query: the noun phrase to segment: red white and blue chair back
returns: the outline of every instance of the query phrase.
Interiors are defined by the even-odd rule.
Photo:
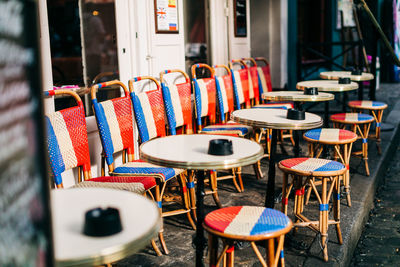
[[[128,161],[132,161],[134,157],[133,121],[131,101],[129,97],[129,91],[123,83],[117,80],[96,84],[91,87],[91,96],[94,112],[99,130],[101,140],[106,160],[111,172],[113,170],[114,162],[113,154],[125,150],[128,156]],[[124,95],[120,97],[108,100],[102,102],[98,102],[96,96],[98,89],[112,85],[120,86],[123,89]]]
[[[202,126],[202,118],[208,118],[211,125],[215,122],[216,114],[216,91],[215,76],[214,71],[211,67],[206,64],[196,64],[191,67],[192,74],[194,90],[195,100],[195,111],[196,119],[198,130],[201,130]],[[196,77],[196,68],[204,68],[208,69],[211,74],[211,77],[198,79]]]
[[[129,86],[131,98],[133,105],[135,117],[139,132],[141,142],[143,143],[154,138],[166,136],[165,123],[165,114],[162,94],[160,85],[158,81],[154,78],[149,76],[143,76],[139,77],[136,77],[130,80],[129,81]],[[153,82],[157,89],[138,93],[134,93],[134,83],[136,83],[143,80],[147,80]]]
[[[264,64],[264,66],[259,66],[257,67],[257,71],[259,75],[260,81],[259,83],[260,95],[263,93],[272,91],[272,87],[270,71],[270,66],[268,62],[265,58],[261,57],[257,57],[254,59],[257,63],[257,61],[265,63]]]
[[[91,170],[85,116],[83,104],[80,98],[75,92],[67,90],[52,90],[45,92],[45,96],[60,95],[70,95],[75,99],[77,106],[68,108],[49,114],[45,116],[47,131],[47,138],[49,154],[50,164],[51,169],[54,176],[54,180],[57,187],[62,187],[62,173],[67,170],[78,167],[82,167],[85,179],[91,178],[90,170]]]
[[[247,68],[249,72],[249,81],[251,84],[250,88],[252,88],[254,93],[254,99],[252,104],[259,104],[260,100],[260,91],[259,84],[261,83],[260,78],[258,72],[258,67],[256,61],[252,58],[242,58],[242,59],[246,64]]]
[[[160,79],[163,96],[164,103],[166,111],[169,128],[172,135],[176,135],[177,129],[181,128],[183,133],[188,134],[193,133],[192,120],[192,114],[191,91],[191,85],[189,77],[186,73],[180,70],[165,70],[160,73]],[[167,83],[165,76],[171,73],[178,73],[182,74],[185,79],[185,83],[175,84]]]
[[[232,60],[229,63],[229,67],[231,71],[235,98],[236,109],[240,109],[243,106],[250,107],[250,99],[254,98],[254,91],[250,89],[250,85],[252,85],[249,81],[249,73],[246,67],[247,66],[243,60]],[[236,70],[234,69],[234,65],[239,65],[240,69]]]
[[[226,70],[227,74],[220,77],[215,76],[216,84],[217,94],[219,109],[221,117],[221,122],[226,122],[229,118],[229,114],[234,111],[234,96],[232,78],[231,73],[227,65],[214,65],[213,68],[215,70],[218,68],[222,68]]]

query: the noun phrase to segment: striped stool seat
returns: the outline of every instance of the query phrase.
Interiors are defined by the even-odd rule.
[[[331,172],[335,172],[345,170],[345,166],[341,163],[336,161],[324,159],[314,158],[293,158],[289,159],[283,160],[279,163],[283,167],[294,172],[298,172],[304,175],[313,176],[323,176],[327,175]]]
[[[385,109],[387,108],[387,104],[383,102],[375,101],[359,100],[355,100],[357,101],[352,101],[348,102],[348,104],[350,108],[367,109],[376,110],[381,109]]]
[[[90,179],[77,184],[72,187],[77,188],[100,187],[115,189],[124,190],[140,194],[144,194],[144,192],[156,186],[156,182],[154,178],[148,176],[144,177],[128,177],[104,176]]]
[[[269,103],[261,104],[253,106],[252,108],[274,108],[285,109],[289,109],[294,108],[294,107],[292,103],[276,102],[271,102]]]
[[[134,160],[136,161],[126,163],[114,169],[112,173],[114,175],[124,175],[128,174],[143,175],[150,175],[156,177],[160,179],[164,182],[186,171],[183,169],[179,169],[163,167],[159,166],[140,160]]]
[[[332,128],[323,128],[319,129],[313,129],[306,132],[303,137],[309,144],[309,156],[319,158],[324,150],[329,149],[326,145],[330,145],[334,147],[334,158],[337,159],[339,158],[342,163],[346,166],[347,171],[343,178],[343,182],[348,206],[351,206],[350,187],[350,171],[349,173],[350,157],[353,143],[357,140],[358,137],[356,133],[348,130]],[[311,193],[311,188],[308,189],[305,203],[307,206]]]
[[[290,231],[292,227],[292,222],[285,214],[277,210],[263,207],[249,206],[233,206],[213,211],[206,215],[204,222],[204,228],[209,234],[210,266],[218,266],[224,257],[227,257],[227,266],[233,266],[234,258],[234,243],[237,241],[249,241],[252,248],[263,266],[267,266],[265,261],[254,242],[256,241],[267,240],[268,262],[268,266],[273,266],[277,266],[279,259],[281,260],[281,265],[284,266],[284,253],[283,249],[284,235]],[[219,236],[223,240],[224,246],[221,254],[218,257],[218,240]],[[275,240],[277,245],[275,247]]]
[[[357,135],[353,132],[347,130],[339,129],[325,128],[322,128],[318,129],[313,129],[308,131],[304,134],[304,138],[308,141],[314,141],[324,143],[339,144],[353,142],[357,139]]]
[[[296,219],[295,227],[308,227],[318,233],[319,240],[325,261],[328,261],[328,225],[336,225],[336,232],[339,243],[343,243],[340,226],[340,180],[347,170],[343,164],[335,161],[325,159],[313,158],[293,158],[280,161],[278,165],[279,169],[283,172],[282,195],[282,202],[281,211],[287,214],[289,196],[293,188],[295,194],[294,198],[293,213]],[[316,196],[319,206],[319,211],[315,213],[319,215],[319,220],[312,220],[308,218],[303,214],[304,206],[304,194],[306,186],[310,186]],[[333,196],[333,210],[334,220],[329,220],[329,205],[331,196]],[[317,190],[315,179],[318,179],[322,185],[320,190]],[[288,179],[291,177],[291,181]]]
[[[372,122],[374,121],[374,117],[370,115],[366,114],[358,113],[337,113],[339,114],[334,114],[330,116],[331,121],[335,121],[341,123],[355,124]]]
[[[207,126],[202,129],[203,134],[204,133],[213,133],[211,134],[218,133],[235,134],[240,136],[244,136],[253,132],[253,128],[250,126],[245,125],[237,123],[233,121],[229,121],[226,123],[216,124]]]

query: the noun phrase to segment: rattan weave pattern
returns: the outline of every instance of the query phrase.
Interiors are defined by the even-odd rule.
[[[317,141],[334,142],[344,141],[348,140],[352,140],[358,136],[354,133],[354,132],[346,130],[341,129],[327,128],[322,128],[318,129],[313,129],[308,131],[303,135],[306,137]]]
[[[144,194],[145,190],[144,186],[140,183],[124,183],[104,182],[84,181],[82,182],[77,184],[72,187],[75,188],[93,188],[93,187],[97,188],[101,187],[102,188],[107,188],[128,191],[139,194]]]
[[[345,167],[342,163],[335,161],[325,159],[317,158],[290,158],[292,159],[283,160],[279,163],[284,167],[299,171],[310,172],[337,171],[345,169]]]
[[[351,101],[347,104],[351,107],[356,107],[368,109],[368,108],[375,109],[383,109],[387,108],[387,104],[383,102],[376,101],[362,100],[354,100],[356,101]]]

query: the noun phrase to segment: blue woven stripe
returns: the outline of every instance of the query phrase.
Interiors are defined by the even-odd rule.
[[[142,143],[148,141],[149,139],[149,135],[147,126],[144,113],[142,107],[141,103],[138,97],[135,93],[131,92],[130,94],[134,109],[135,117],[139,132],[140,138]]]
[[[281,259],[284,259],[284,250],[281,250],[280,255]]]
[[[228,127],[230,126],[224,127],[218,127],[220,128],[215,127],[215,128],[211,126],[212,127],[207,127],[201,130],[204,132],[222,131],[239,131],[243,134],[247,134],[248,132],[248,128],[242,127]]]
[[[342,163],[334,161],[330,161],[324,165],[314,170],[315,171],[336,171],[344,169],[345,167]]]
[[[46,116],[45,116],[47,128],[47,135],[48,149],[49,157],[51,168],[53,172],[54,178],[56,185],[62,184],[62,180],[61,173],[65,171],[65,166],[61,153],[58,143],[58,141],[55,134],[54,129],[48,117]]]
[[[363,138],[362,141],[362,143],[367,143],[368,141],[368,139],[367,138]]]
[[[329,204],[320,204],[319,207],[320,205],[319,210],[322,211],[328,211],[329,209]]]
[[[169,88],[165,83],[161,83],[161,86],[163,95],[163,99],[166,111],[167,117],[168,122],[171,133],[171,135],[176,135],[176,118],[175,113],[173,107],[172,101]]]
[[[359,113],[358,116],[358,121],[361,121],[373,119],[373,117],[371,115]]]
[[[237,86],[235,81],[233,69],[231,69],[232,79],[233,88],[235,101],[237,111],[241,109],[240,104],[238,92]]]
[[[260,98],[262,98],[262,94],[264,93],[264,90],[261,80],[260,76],[257,70],[257,75],[259,87],[259,90]],[[266,90],[265,90],[266,93],[268,91]]]
[[[285,106],[255,106],[251,108],[262,109],[283,109],[285,110],[289,109]]]
[[[340,200],[340,194],[338,192],[336,195],[335,193],[335,198],[336,200]]]
[[[196,117],[197,125],[201,126],[201,102],[202,104],[200,88],[198,84],[197,79],[194,78],[193,80],[195,89],[195,99],[196,111],[197,119]]]
[[[384,106],[385,104],[385,103],[377,101],[373,101],[372,104],[372,106],[375,106],[373,107],[378,106]]]
[[[163,176],[165,181],[166,181],[172,178],[176,175],[175,171],[173,168],[153,167],[128,167],[120,166],[122,167],[117,167],[114,171],[114,173],[123,174],[156,174],[161,175]]]
[[[314,130],[310,130],[305,133],[305,136],[308,138],[315,140],[319,140],[320,138],[321,130],[323,129],[312,129]]]
[[[156,203],[158,207],[158,208],[162,208],[162,202],[160,201],[156,201]]]
[[[377,122],[376,125],[376,127],[381,127],[381,123],[379,122]]]
[[[250,233],[250,235],[255,235],[267,233],[277,231],[282,229],[286,227],[289,222],[289,218],[286,215],[279,211],[267,208],[265,208],[265,209],[260,216],[257,222],[254,226]]]
[[[190,189],[195,187],[195,183],[193,182],[187,182],[186,185],[187,183],[187,188],[189,188]]]
[[[107,121],[104,110],[101,104],[97,102],[97,99],[93,99],[92,102],[97,123],[99,130],[100,136],[106,159],[108,165],[111,165],[113,162],[113,157],[114,149],[112,141],[111,134],[108,122]]]
[[[220,112],[221,116],[221,121],[225,121],[225,113],[226,111],[224,110],[223,101],[222,93],[219,81],[217,77],[215,77],[216,88],[217,90],[217,95],[219,107]]]

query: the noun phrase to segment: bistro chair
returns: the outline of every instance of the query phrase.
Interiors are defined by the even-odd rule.
[[[214,71],[211,67],[205,64],[194,64],[192,68],[193,83],[195,96],[195,105],[197,128],[200,133],[211,134],[230,135],[244,137],[252,136],[253,132],[253,128],[249,126],[244,125],[231,121],[219,123],[215,124],[216,118],[216,101],[217,97],[216,93],[217,89],[217,85],[222,86],[219,82],[216,82]],[[232,179],[235,187],[239,193],[244,190],[241,174],[241,167],[232,169],[232,175],[229,175],[216,178],[220,180],[227,179]],[[196,68],[206,68],[211,74],[209,78],[196,79]],[[237,179],[239,183],[238,185]]]
[[[209,233],[209,248],[210,266],[219,266],[222,261],[224,266],[234,266],[234,246],[237,241],[250,242],[251,246],[262,266],[278,266],[279,259],[282,267],[284,264],[284,236],[292,229],[292,222],[286,215],[279,211],[272,209],[262,207],[250,206],[234,206],[216,210],[207,214],[204,221],[204,229]],[[256,242],[265,244],[267,256],[267,263],[257,247]],[[220,238],[223,244],[222,248],[222,252],[218,254],[219,243],[218,242]]]
[[[234,91],[236,109],[247,108],[251,108],[251,100],[254,99],[254,90],[250,90],[252,86],[252,84],[249,79],[249,72],[246,63],[242,60],[231,60],[229,63],[229,67],[231,72]],[[234,69],[234,66],[239,66],[241,69]]]
[[[313,129],[308,131],[304,133],[303,138],[308,142],[309,146],[309,156],[312,157],[319,158],[322,153],[324,148],[328,148],[325,146],[333,146],[334,148],[335,160],[339,158],[342,163],[346,166],[346,172],[343,178],[343,182],[348,206],[351,206],[350,187],[350,174],[349,169],[351,152],[353,143],[357,140],[357,134],[348,130],[327,128],[322,128],[318,129]],[[310,186],[307,192],[305,204],[307,205],[312,191]],[[314,181],[315,185],[318,183]]]
[[[295,193],[293,213],[296,219],[293,227],[307,227],[316,232],[320,238],[320,245],[324,256],[324,260],[328,262],[328,226],[332,224],[336,226],[336,232],[339,244],[343,243],[340,225],[340,177],[346,173],[346,167],[341,163],[331,160],[312,158],[293,158],[279,161],[278,167],[283,171],[282,204],[281,211],[287,214],[288,199],[292,188],[294,188]],[[306,185],[310,185],[318,200],[319,204],[319,220],[313,221],[303,215],[304,205],[304,190]],[[329,204],[332,193],[334,197],[333,206],[334,220],[329,220]],[[315,179],[320,180],[322,184],[321,193],[316,188]],[[293,178],[289,184],[289,176]]]
[[[192,104],[191,99],[191,85],[189,77],[185,72],[177,69],[173,70],[167,70],[160,72],[160,79],[164,104],[169,128],[169,132],[171,135],[182,134],[192,134],[193,132]],[[190,206],[192,211],[192,215],[196,220],[196,201],[195,194],[194,171],[188,171],[187,180],[187,188],[189,189],[190,201]],[[173,83],[167,83],[165,76],[169,74],[179,74],[183,76],[185,80],[185,82],[177,84]]]
[[[372,115],[374,118],[376,123],[375,132],[375,136],[369,136],[375,138],[378,151],[379,154],[381,154],[381,145],[380,147],[381,140],[380,136],[383,111],[387,108],[387,104],[382,102],[376,101],[357,100],[355,101],[350,101],[348,104],[349,106],[352,110],[352,112],[356,112],[369,111]]]
[[[357,134],[359,139],[362,139],[362,147],[361,151],[353,152],[353,155],[360,155],[364,161],[366,175],[369,176],[370,174],[368,163],[368,137],[371,123],[375,120],[373,116],[367,114],[357,113],[341,113],[337,114],[330,115],[330,119],[333,123],[333,126],[336,128],[347,129],[345,128],[350,127],[353,132]]]
[[[185,170],[162,167],[148,163],[144,161],[134,159],[134,153],[132,104],[129,92],[125,85],[117,80],[94,85],[91,87],[91,96],[95,115],[103,147],[105,159],[108,166],[109,173],[114,176],[150,176],[156,178],[157,184],[155,188],[154,195],[155,200],[158,205],[162,217],[177,215],[186,213],[190,224],[195,228],[194,223],[190,215],[190,209],[188,204],[185,183],[182,174]],[[136,116],[136,120],[138,127],[141,141],[143,142],[155,137],[165,135],[165,124],[160,124],[156,125],[155,122],[164,121],[164,108],[159,106],[156,101],[162,102],[161,93],[159,89],[159,94],[149,99],[147,94],[135,97],[133,102],[138,104],[137,109],[142,111],[141,115]],[[162,201],[166,183],[177,177],[182,189],[182,196],[183,208],[172,211],[162,212]],[[123,90],[123,96],[105,101],[99,103],[96,98],[96,93],[99,88],[112,85],[119,85]],[[122,152],[123,160],[123,164],[115,168],[114,153]],[[169,253],[164,240],[163,231],[162,229],[159,234],[159,239],[165,254]],[[151,114],[153,112],[158,116],[154,119]],[[141,106],[141,100],[145,103]],[[149,126],[145,126],[147,122]]]
[[[77,105],[72,107],[48,114],[45,117],[47,129],[47,141],[50,167],[53,175],[56,188],[63,188],[62,173],[70,169],[78,168],[78,183],[72,187],[79,188],[100,187],[130,191],[134,193],[144,194],[157,185],[154,178],[149,176],[105,176],[92,178],[89,150],[87,131],[84,109],[83,104],[78,94],[72,91],[66,90],[51,90],[45,92],[45,96],[62,95],[72,96]],[[157,255],[162,255],[153,239],[151,243]]]

